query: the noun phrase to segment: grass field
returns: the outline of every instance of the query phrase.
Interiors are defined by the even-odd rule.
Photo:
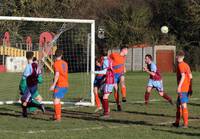
[[[94,114],[94,107],[74,107],[66,105],[63,106],[63,118],[61,122],[55,122],[50,119],[53,113],[52,105],[47,105],[47,111],[44,115],[39,112],[37,115],[30,115],[28,119],[21,118],[20,106],[10,105],[0,105],[0,138],[5,139],[27,139],[25,138],[34,139],[50,139],[48,138],[57,139],[62,139],[66,138],[73,139],[125,139],[188,139],[200,139],[200,73],[193,73],[194,78],[194,82],[193,86],[194,94],[189,103],[189,128],[187,129],[175,128],[171,127],[171,123],[175,120],[175,113],[176,107],[169,104],[160,97],[156,92],[152,92],[150,105],[147,107],[142,103],[146,84],[148,76],[146,74],[138,72],[139,73],[127,73],[126,77],[127,91],[127,102],[123,104],[123,111],[117,113],[115,103],[114,105],[112,96],[110,100],[111,112],[111,118],[107,120],[98,119],[101,113]],[[0,80],[1,84],[0,88],[6,88],[5,86],[9,87],[6,89],[0,89],[0,96],[5,97],[11,95],[16,96],[15,92],[18,90],[18,81],[20,76],[15,74],[2,74]],[[175,74],[164,74],[164,86],[167,93],[172,96],[175,101],[176,98],[176,79]],[[65,96],[67,98],[73,90],[73,89]],[[75,78],[69,79],[74,83]],[[77,82],[76,88],[79,82]]]

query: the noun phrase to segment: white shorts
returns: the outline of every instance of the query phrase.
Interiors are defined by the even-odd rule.
[[[114,86],[114,84],[105,84],[104,89],[104,94],[108,94],[112,93]]]

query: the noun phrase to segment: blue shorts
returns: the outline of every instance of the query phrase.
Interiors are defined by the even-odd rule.
[[[100,87],[103,83],[105,78],[103,77],[105,76],[96,76],[94,81],[94,85],[93,83],[94,87],[100,88]]]
[[[189,102],[188,93],[186,92],[180,92],[182,93],[178,93],[177,104],[178,105],[180,105],[184,103],[188,103]]]
[[[123,76],[123,74],[121,73],[115,73],[114,76],[114,80],[115,84],[119,84],[121,76]]]
[[[149,79],[147,87],[148,86],[149,87],[153,87],[154,88],[159,92],[163,92],[164,90],[162,80],[157,80],[159,81],[155,80]]]
[[[64,95],[68,92],[68,88],[64,87],[58,87],[56,86],[54,90],[53,98],[54,96],[54,98],[58,98],[59,99],[64,98]]]

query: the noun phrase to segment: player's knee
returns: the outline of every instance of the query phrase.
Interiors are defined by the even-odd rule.
[[[43,100],[42,96],[40,95],[38,95],[35,99],[40,102]]]
[[[93,90],[94,94],[97,94],[98,92],[97,86],[96,88],[95,86]]]
[[[37,97],[36,100],[40,102],[42,102],[42,97]]]
[[[59,104],[60,103],[60,99],[56,98],[54,100],[54,104]]]
[[[152,88],[151,87],[147,87],[146,90],[146,92],[151,93]]]
[[[159,94],[162,98],[164,96],[164,92],[159,92]]]
[[[117,91],[118,89],[118,85],[116,84],[114,84],[114,90]]]
[[[126,87],[125,83],[123,84],[121,84],[122,89],[123,88]]]
[[[149,94],[152,93],[148,90],[146,90],[145,94]]]
[[[108,94],[104,94],[103,99],[108,99],[109,94],[108,96]]]
[[[146,92],[144,93],[151,93],[151,89],[146,88]]]
[[[183,108],[187,108],[187,103],[182,103],[181,106]]]
[[[123,80],[120,81],[121,86],[124,85],[125,85],[125,81]]]
[[[125,79],[125,77],[123,75],[120,77],[120,81],[122,81],[122,83]]]

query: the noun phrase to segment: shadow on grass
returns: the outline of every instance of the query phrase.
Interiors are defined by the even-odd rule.
[[[100,114],[86,112],[72,111],[67,110],[63,110],[62,113],[63,117],[68,118],[79,119],[89,121],[97,121],[109,123],[125,124],[132,125],[132,124],[134,125],[138,125],[151,126],[155,126],[151,124],[144,121],[135,121],[120,119],[112,119],[114,118],[102,119],[100,118]]]
[[[30,113],[28,114],[28,118],[24,118],[22,115],[22,112],[19,110],[19,111],[8,108],[2,107],[4,108],[0,108],[0,116],[9,116],[18,118],[31,119],[40,120],[49,121],[49,117],[48,119],[44,119],[46,118],[39,116],[41,117],[35,117],[38,115],[42,115],[40,114],[36,114]],[[21,107],[19,107],[20,110]]]
[[[192,136],[198,136],[199,138],[200,134],[200,133],[192,133],[187,131],[187,129],[184,129],[184,131],[180,130],[182,131],[175,131],[173,127],[172,130],[166,129],[164,129],[152,128],[152,130],[163,132],[165,132],[179,135]]]
[[[196,107],[200,106],[200,104],[194,103],[187,103],[192,106],[198,106]]]
[[[5,116],[19,117],[21,116],[21,112],[7,108],[3,107],[4,108],[0,108],[0,115]]]
[[[135,111],[134,111],[125,111],[123,112],[134,114],[147,116],[151,116],[162,117],[175,118],[175,112],[173,117],[173,115],[162,114],[152,113],[143,112]],[[200,117],[198,117],[190,116],[189,119],[200,119]]]
[[[174,118],[175,116],[164,114],[150,113],[145,112],[133,111],[124,111],[124,112],[132,114],[142,115],[149,116],[154,116],[163,117],[167,117]]]
[[[122,124],[133,125],[138,125],[151,126],[155,126],[151,124],[144,121],[135,121],[120,119],[109,118],[107,119],[102,119],[100,118],[101,114],[99,113],[86,112],[80,111],[66,110],[62,110],[62,117],[64,118],[77,119],[89,121],[96,121],[110,123]],[[54,111],[51,107],[47,108],[47,112],[44,114],[51,116],[53,115]]]

